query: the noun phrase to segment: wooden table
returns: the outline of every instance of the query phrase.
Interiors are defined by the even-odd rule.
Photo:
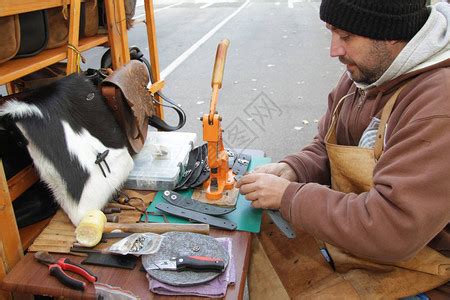
[[[55,277],[49,275],[47,266],[38,263],[34,258],[33,253],[28,253],[7,275],[1,285],[2,289],[12,292],[39,295],[61,296],[73,299],[95,299],[95,290],[92,284],[87,284],[88,288],[83,292],[78,291],[67,288],[58,281]],[[148,282],[144,272],[140,271],[141,267],[141,262],[132,270],[121,269],[96,266],[87,266],[98,277],[98,281],[130,291],[142,299],[167,299],[167,296],[160,296],[153,294],[149,291]],[[236,283],[228,287],[227,293],[225,299],[242,299],[249,265],[250,249],[252,235],[248,232],[230,231],[211,229],[210,235],[216,237],[231,237],[236,269]],[[85,257],[74,256],[70,255],[60,255],[54,254],[53,257],[68,257],[75,262],[80,263]],[[205,299],[198,297],[170,297],[174,299]]]

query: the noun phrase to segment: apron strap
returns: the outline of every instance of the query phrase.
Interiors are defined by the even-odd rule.
[[[355,94],[357,92],[355,91],[344,96],[339,100],[333,112],[332,116],[332,120],[329,128],[327,133],[325,137],[325,142],[333,144],[337,144],[336,131],[336,126],[339,113],[343,103],[346,98]]]
[[[405,83],[404,85],[400,87],[388,101],[383,108],[379,126],[377,132],[376,139],[374,147],[374,156],[376,161],[379,159],[383,151],[384,147],[384,140],[387,123],[392,111],[398,97],[400,93],[406,85]]]

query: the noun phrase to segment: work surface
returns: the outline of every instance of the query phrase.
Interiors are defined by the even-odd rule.
[[[81,292],[67,288],[57,281],[57,279],[49,275],[47,266],[38,263],[34,258],[33,253],[28,253],[14,268],[5,278],[2,284],[1,288],[9,291],[29,294],[40,295],[62,296],[74,299],[95,299],[95,290],[93,284],[88,284],[85,291]],[[142,299],[159,299],[164,297],[153,294],[149,291],[148,282],[145,272],[141,271],[140,259],[138,265],[132,270],[103,267],[90,265],[86,267],[94,273],[98,278],[98,282],[128,290]],[[233,253],[236,253],[235,257],[236,275],[236,283],[228,287],[227,293],[225,299],[241,299],[243,295],[249,261],[251,238],[251,233],[235,231],[234,232],[212,229],[210,235],[216,237],[230,237],[232,241]],[[56,255],[55,253],[54,257],[68,257],[76,263],[80,263],[85,257],[81,257],[70,255]],[[196,297],[173,297],[171,298],[197,299]],[[164,299],[169,298],[165,295]]]

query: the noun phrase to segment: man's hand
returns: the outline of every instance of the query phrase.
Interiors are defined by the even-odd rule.
[[[279,209],[281,204],[281,199],[287,187],[290,183],[290,181],[284,178],[276,176],[272,174],[256,173],[252,173],[242,177],[242,178],[236,185],[239,189],[240,193],[244,195],[247,200],[252,201],[252,206],[256,208],[273,209]]]
[[[273,163],[267,164],[257,168],[252,172],[255,173],[261,173],[272,174],[279,177],[286,179],[290,181],[298,181],[297,176],[293,169],[287,164],[282,162],[280,163]]]

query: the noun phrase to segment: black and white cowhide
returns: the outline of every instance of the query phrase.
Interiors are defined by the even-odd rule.
[[[133,167],[133,161],[127,149],[127,141],[122,131],[97,89],[85,78],[79,75],[70,75],[50,85],[17,95],[8,96],[7,100],[0,104],[0,116],[6,116],[14,121],[28,142],[27,148],[39,173],[41,178],[51,189],[57,201],[70,218],[73,224],[77,225],[88,210],[102,208],[115,192],[119,189]],[[106,155],[103,161],[98,162],[100,153]]]

